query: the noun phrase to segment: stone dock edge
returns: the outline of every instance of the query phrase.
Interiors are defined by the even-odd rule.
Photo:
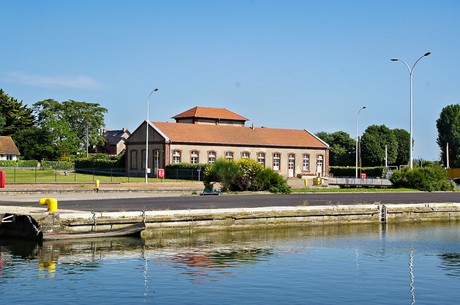
[[[29,215],[45,226],[45,222],[57,222],[68,231],[73,232],[119,228],[127,225],[145,221],[146,229],[141,235],[148,238],[171,234],[209,233],[209,232],[305,226],[359,224],[414,223],[441,221],[460,221],[460,203],[424,203],[422,204],[371,204],[320,206],[274,207],[182,210],[142,211],[110,212],[94,212],[60,211],[54,213],[39,211],[29,211]]]

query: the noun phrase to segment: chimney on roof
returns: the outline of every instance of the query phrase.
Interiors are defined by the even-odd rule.
[[[253,130],[255,130],[254,123],[252,123],[251,128]]]

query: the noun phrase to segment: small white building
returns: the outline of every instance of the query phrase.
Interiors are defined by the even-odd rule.
[[[18,160],[18,155],[19,157],[20,153],[12,138],[9,136],[0,136],[0,160],[11,160],[13,161]]]

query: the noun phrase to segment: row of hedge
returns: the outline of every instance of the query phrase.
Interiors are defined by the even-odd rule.
[[[40,162],[36,160],[20,160],[14,161],[10,160],[0,161],[0,167],[18,167],[39,168],[57,170],[73,170],[77,168],[107,169],[116,168],[124,168],[124,158],[114,159],[91,159],[78,159],[73,162],[69,161],[42,161]]]

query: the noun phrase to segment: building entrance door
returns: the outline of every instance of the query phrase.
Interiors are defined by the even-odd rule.
[[[289,154],[288,161],[288,177],[294,177],[295,173],[295,155],[293,154]]]
[[[317,167],[316,170],[317,174],[321,175],[322,177],[323,173],[323,156],[319,155],[321,156],[317,156],[317,164],[316,162]]]

